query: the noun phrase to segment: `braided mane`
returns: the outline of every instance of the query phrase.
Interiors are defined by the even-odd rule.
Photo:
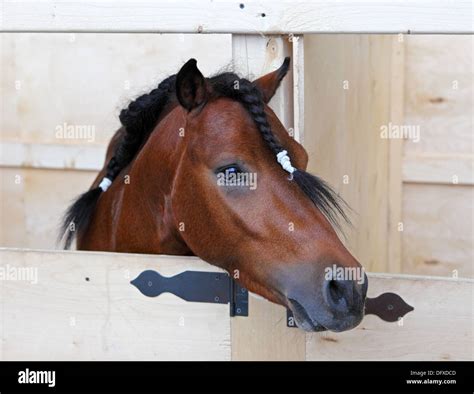
[[[137,98],[121,111],[119,118],[125,132],[118,144],[113,156],[107,165],[106,177],[112,182],[125,167],[131,163],[154,129],[161,114],[168,103],[175,100],[176,84],[176,75],[172,75],[161,82],[155,89]],[[271,129],[265,113],[265,106],[261,92],[254,83],[231,72],[225,72],[207,79],[216,97],[227,97],[240,102],[249,113],[266,144],[275,156],[284,150]],[[302,190],[334,225],[339,227],[337,219],[340,214],[348,223],[349,221],[342,207],[344,202],[323,180],[302,170],[298,169],[292,174],[292,178]],[[68,209],[65,214],[61,225],[60,238],[64,238],[64,248],[69,249],[75,235],[85,230],[90,223],[99,197],[103,190],[99,186],[80,195]]]

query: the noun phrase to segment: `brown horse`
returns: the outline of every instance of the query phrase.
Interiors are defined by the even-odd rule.
[[[110,142],[104,167],[90,190],[79,197],[65,215],[63,227],[67,248],[77,234],[77,249],[104,251],[183,255],[195,255],[236,275],[241,285],[271,301],[291,308],[298,326],[309,331],[342,331],[355,327],[362,320],[367,286],[365,274],[361,280],[333,275],[334,270],[361,270],[361,266],[342,244],[331,224],[340,213],[345,217],[338,196],[320,179],[305,172],[308,159],[305,149],[292,138],[267,104],[290,67],[288,57],[279,69],[251,82],[232,73],[224,73],[205,79],[193,59],[189,60],[178,73],[164,80],[157,88],[133,101],[120,115],[122,125]]]

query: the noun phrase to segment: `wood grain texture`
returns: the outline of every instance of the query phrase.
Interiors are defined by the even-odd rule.
[[[402,220],[402,173],[403,151],[403,139],[390,139],[388,149],[388,158],[389,162],[388,173],[388,240],[387,244],[388,250],[388,267],[387,272],[394,273],[399,273],[402,269],[402,236],[399,230],[399,224]],[[405,47],[404,38],[402,35],[392,36],[390,103],[390,122],[394,124],[402,124],[404,117],[404,113]]]
[[[406,315],[402,324],[385,322],[374,316],[367,316],[358,328],[344,333],[322,333],[306,334],[298,329],[286,327],[285,310],[254,295],[250,295],[250,316],[230,319],[228,305],[185,302],[167,293],[156,298],[146,298],[128,282],[145,269],[154,269],[168,277],[187,270],[218,272],[218,269],[192,257],[161,256],[83,252],[51,252],[35,250],[0,249],[0,266],[2,277],[0,281],[0,360],[230,360],[311,360],[472,360],[473,280],[399,275],[369,274],[369,295],[373,297],[388,291],[398,292],[416,310]],[[7,277],[13,273],[29,273],[20,280]],[[243,330],[236,336],[236,330]]]
[[[13,167],[1,167],[0,172],[0,185],[1,189],[0,208],[0,246],[9,247],[37,248],[46,249],[54,249],[62,247],[56,243],[59,232],[59,226],[61,218],[71,201],[77,196],[89,188],[96,176],[94,171],[61,171],[44,169]]]
[[[456,186],[425,184],[405,184],[403,200],[403,272],[424,275],[428,274],[433,275],[452,276],[455,269],[461,277],[474,277],[473,267],[474,255],[474,188],[470,186]]]
[[[74,170],[99,171],[103,166],[105,158],[106,148],[105,144],[90,145],[84,144],[48,144],[34,143],[12,142],[0,142],[0,167],[34,168],[43,169]]]
[[[288,328],[286,325],[286,310],[282,307],[253,294],[250,294],[249,301],[249,316],[245,318],[241,318],[231,319],[232,329],[232,360],[237,361],[305,361],[306,339],[305,333],[301,330],[294,328]]]
[[[453,360],[474,360],[472,321],[473,321],[473,281],[465,279],[448,279],[397,275],[371,274],[369,278],[369,295],[373,297],[388,291],[396,292],[409,304],[416,309],[403,317],[403,324],[385,322],[373,315],[368,315],[356,329],[345,333],[324,333],[308,335],[306,348],[307,360]]]
[[[121,109],[138,96],[153,89],[167,76],[177,73],[182,65],[191,58],[197,58],[199,69],[207,76],[215,73],[232,62],[231,35],[165,34],[77,34],[73,33],[29,34],[17,34],[3,33],[1,39],[2,48],[0,62],[2,71],[0,75],[0,136],[2,142],[50,145],[79,145],[82,149],[104,147],[120,125],[118,117]]]
[[[222,304],[188,303],[170,294],[165,294],[155,298],[145,297],[129,282],[145,269],[154,269],[168,277],[186,270],[209,271],[220,271],[215,267],[211,266],[196,258],[84,252],[50,252],[0,249],[1,268],[5,270],[32,269],[37,273],[37,283],[23,280],[0,280],[0,360],[229,360],[231,356],[229,306]]]
[[[149,0],[113,2],[93,0],[78,1],[48,0],[40,2],[24,0],[22,1],[5,1],[3,5],[4,15],[2,29],[8,31],[84,31],[151,32],[222,33],[268,34],[273,33],[288,33],[347,32],[362,33],[366,32],[393,33],[403,32],[420,33],[472,32],[472,2],[465,0],[452,1],[446,0],[432,0],[428,2],[421,0],[381,0],[377,1],[357,0],[338,1],[324,0],[280,0],[276,2],[256,0],[248,0],[244,2],[233,0],[223,1],[201,0]]]
[[[292,36],[292,47],[293,49],[292,54],[293,76],[293,95],[294,99],[293,102],[294,110],[293,108],[294,122],[294,138],[303,145],[304,143],[304,68],[305,64],[304,47],[304,37],[302,34],[297,36]]]
[[[473,223],[474,219],[474,135],[473,131],[474,109],[474,60],[473,56],[474,40],[473,36],[433,36],[406,37],[405,86],[405,124],[419,127],[420,137],[418,143],[408,138],[404,143],[403,176],[403,272],[434,275],[452,275],[453,269],[463,276],[473,277],[474,245]]]
[[[390,122],[391,84],[393,41],[392,36],[362,35],[320,35],[305,37],[305,145],[310,157],[309,170],[329,182],[352,208],[353,229],[346,228],[346,245],[368,271],[386,272],[390,270],[388,254],[389,230],[389,140],[380,137],[380,127]]]
[[[405,155],[435,154],[474,155],[473,151],[474,137],[473,133],[474,83],[474,57],[473,53],[474,43],[474,36],[454,35],[444,35],[440,36],[426,35],[428,36],[405,37],[406,43],[405,82],[405,124],[419,126],[420,130],[420,138],[418,142],[406,140],[404,150]]]
[[[474,155],[452,154],[428,154],[412,155],[405,156],[403,160],[403,181],[407,183],[422,183],[451,185],[454,188],[458,185],[474,185]]]

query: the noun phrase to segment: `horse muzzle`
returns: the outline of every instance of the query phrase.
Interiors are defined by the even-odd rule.
[[[317,290],[312,290],[306,286],[302,286],[297,289],[288,292],[288,306],[293,313],[297,326],[306,331],[315,332],[329,330],[335,332],[341,332],[354,328],[363,320],[365,301],[368,285],[367,277],[364,273],[364,281],[346,280],[324,280],[322,286]]]

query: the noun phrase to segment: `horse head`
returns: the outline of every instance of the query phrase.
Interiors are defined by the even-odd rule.
[[[362,320],[367,289],[367,279],[360,264],[343,245],[334,229],[339,215],[345,217],[342,200],[323,180],[306,172],[308,156],[303,146],[292,138],[268,104],[289,69],[289,58],[279,69],[251,82],[232,73],[224,73],[205,79],[192,58],[173,76],[163,81],[158,88],[134,101],[121,114],[122,128],[113,139],[105,165],[90,191],[83,194],[69,210],[64,221],[65,231],[71,221],[76,222],[79,248],[132,252],[195,255],[226,270],[249,290],[292,310],[298,326],[308,331],[343,331],[355,327]],[[122,181],[127,175],[129,183]]]

